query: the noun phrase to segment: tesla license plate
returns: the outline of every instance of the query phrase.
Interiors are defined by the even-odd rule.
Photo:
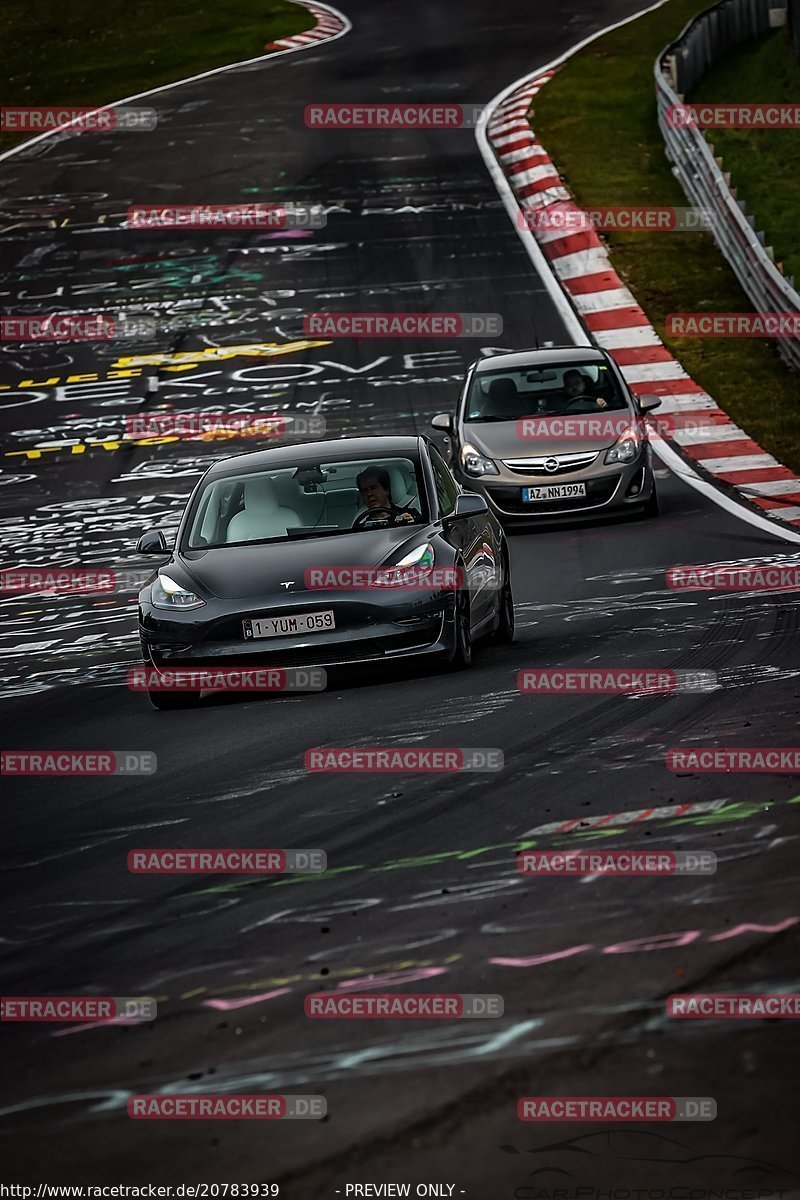
[[[571,483],[536,486],[522,488],[522,498],[524,502],[546,501],[553,500],[579,498],[586,496],[586,483]]]
[[[245,639],[258,639],[317,633],[335,629],[334,610],[325,610],[320,612],[289,615],[291,616],[246,620],[242,623]]]

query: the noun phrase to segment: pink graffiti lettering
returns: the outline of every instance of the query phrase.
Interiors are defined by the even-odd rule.
[[[508,958],[502,957],[492,958],[488,961],[493,964],[514,967],[528,967],[565,958],[593,948],[591,943],[572,947],[561,951],[537,955],[525,958]]]
[[[222,1011],[230,1011],[278,997],[292,992],[291,988],[280,988],[253,996],[229,1000],[221,999],[214,999],[203,1001],[203,1006]]]
[[[625,941],[610,945],[603,949],[603,953],[609,954],[616,953],[628,953],[669,948],[686,945],[694,941],[701,936],[702,931],[692,930],[657,935]]]
[[[775,925],[743,924],[738,925],[727,931],[711,936],[709,940],[714,942],[729,939],[747,931],[772,933],[781,931],[792,926],[800,921],[800,917],[795,916],[786,919]]]

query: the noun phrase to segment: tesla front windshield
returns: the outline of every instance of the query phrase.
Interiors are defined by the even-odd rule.
[[[195,503],[185,546],[189,551],[257,541],[269,541],[379,528],[398,523],[417,523],[428,519],[419,463],[401,456],[330,462],[308,461],[277,469],[264,469],[209,479]]]
[[[562,364],[550,364],[537,368],[530,367],[511,370],[474,372],[466,404],[464,419],[469,422],[515,421],[524,417],[588,413],[600,410],[621,410],[629,406],[615,377],[605,362],[572,362]]]

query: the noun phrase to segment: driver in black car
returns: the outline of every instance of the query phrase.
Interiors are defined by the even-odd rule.
[[[416,509],[397,506],[392,501],[390,479],[387,471],[379,467],[368,467],[358,475],[356,481],[359,493],[367,511],[374,510],[374,521],[388,521],[391,517],[396,522],[411,523],[421,520],[421,515]]]
[[[590,381],[580,370],[572,369],[565,372],[563,379],[565,391],[568,399],[568,407],[576,405],[581,401],[594,405],[599,409],[604,409],[608,407],[607,401],[602,396],[594,397],[589,392]]]

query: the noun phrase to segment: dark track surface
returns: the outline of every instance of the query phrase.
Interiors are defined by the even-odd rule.
[[[156,713],[123,683],[135,650],[133,592],[103,600],[3,598],[8,695],[3,703],[3,746],[155,750],[160,768],[150,780],[4,780],[2,993],[156,995],[160,1014],[153,1026],[64,1032],[43,1024],[2,1027],[7,1075],[1,1173],[7,1182],[280,1181],[287,1197],[343,1196],[346,1183],[453,1183],[453,1196],[530,1199],[577,1186],[795,1188],[798,1039],[792,1021],[668,1022],[662,1001],[673,991],[771,991],[797,989],[796,778],[670,774],[664,750],[685,744],[793,746],[800,703],[795,597],[670,592],[663,573],[674,564],[777,557],[793,549],[748,527],[661,471],[661,519],[512,535],[518,631],[512,648],[481,650],[470,673],[361,676],[312,696],[205,702],[199,712]],[[163,93],[155,133],[65,141],[3,162],[1,264],[5,307],[141,305],[161,322],[159,344],[123,348],[124,355],[294,340],[304,312],[322,308],[501,312],[508,348],[564,338],[468,132],[384,134],[306,131],[301,109],[312,100],[443,99],[477,102],[635,6],[412,3],[388,7],[352,0],[353,32],[331,45]],[[187,443],[3,458],[0,497],[7,561],[142,567],[129,551],[143,527],[173,523],[203,464],[232,447]],[[424,430],[430,415],[451,405],[477,343],[336,342],[274,359],[241,356],[161,375],[156,403],[216,410],[249,401],[326,415],[330,434]],[[124,416],[140,410],[148,373],[104,381],[117,352],[75,347],[5,355],[0,413],[11,451],[74,435],[113,438]],[[539,846],[713,849],[721,862],[713,878],[532,881],[516,874],[513,850],[524,833],[551,821],[714,801],[725,806],[610,831],[542,837]],[[257,199],[341,205],[313,237],[141,234],[117,228],[130,203]],[[383,989],[502,993],[506,1015],[496,1022],[311,1022],[303,1016],[304,993],[384,975]],[[130,876],[127,850],[150,845],[323,847],[330,875],[299,882]],[[514,1114],[520,1094],[715,1096],[716,1123],[634,1127],[607,1136],[598,1126],[523,1126]],[[307,776],[302,761],[310,745],[501,746],[507,765],[499,776]],[[128,1094],[160,1091],[324,1093],[330,1114],[324,1122],[131,1122],[124,1111]],[[598,665],[716,670],[720,691],[639,698],[519,696],[515,672],[526,666]],[[46,205],[70,223],[48,232]]]

